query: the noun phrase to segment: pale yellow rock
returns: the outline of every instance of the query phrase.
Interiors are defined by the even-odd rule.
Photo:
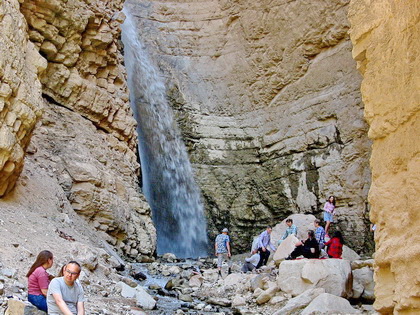
[[[419,115],[420,111],[420,60],[419,56],[420,44],[420,2],[415,0],[402,1],[380,0],[376,1],[352,0],[349,13],[351,25],[350,35],[354,46],[353,55],[364,78],[361,90],[365,105],[365,115],[370,125],[369,137],[373,139],[372,155],[370,161],[372,172],[372,186],[369,193],[369,200],[371,204],[371,221],[376,224],[375,238],[376,246],[374,275],[375,283],[375,309],[382,314],[418,314],[420,310],[419,278],[420,272],[420,237],[418,231],[420,219],[420,143],[419,139],[420,131]]]

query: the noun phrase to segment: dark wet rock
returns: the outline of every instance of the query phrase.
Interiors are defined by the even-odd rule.
[[[131,273],[131,275],[135,280],[142,281],[147,279],[147,276],[142,272],[135,272]]]

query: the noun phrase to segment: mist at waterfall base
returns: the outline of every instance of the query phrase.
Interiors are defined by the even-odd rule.
[[[140,38],[134,21],[127,7],[123,10],[127,18],[122,26],[122,40],[124,44],[124,58],[128,76],[131,105],[138,123],[139,145],[143,184],[143,191],[152,209],[152,216],[157,232],[157,251],[159,255],[170,252],[181,258],[194,258],[207,256],[207,234],[205,217],[199,189],[194,180],[193,173],[187,152],[166,97],[166,90],[164,82]]]

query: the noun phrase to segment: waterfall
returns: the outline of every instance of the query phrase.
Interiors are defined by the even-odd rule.
[[[130,92],[130,102],[138,124],[139,146],[143,183],[143,191],[152,209],[152,218],[157,230],[157,248],[158,254],[170,252],[181,258],[192,258],[207,256],[207,238],[206,223],[199,189],[194,180],[192,168],[183,142],[167,99],[164,81],[141,39],[134,20],[126,6],[123,11],[127,17],[122,27],[122,40],[124,44],[124,58],[128,76],[128,85]]]

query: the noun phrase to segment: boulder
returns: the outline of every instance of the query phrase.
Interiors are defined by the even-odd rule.
[[[31,304],[31,303],[24,301],[9,299],[7,303],[7,309],[4,314],[5,315],[45,315],[46,313],[40,310],[36,307]]]
[[[295,244],[300,240],[293,235],[289,235],[278,247],[273,257],[273,259],[276,265],[279,265],[281,261],[282,260],[289,256],[291,252],[295,249]]]
[[[374,301],[375,297],[374,293],[374,289],[375,285],[373,277],[373,271],[367,266],[359,269],[353,270],[353,298],[363,298],[370,301]]]
[[[318,296],[323,293],[325,293],[325,289],[323,288],[314,288],[316,289],[311,289],[307,290],[301,294],[289,300],[284,307],[279,310],[272,315],[274,315],[291,314],[307,306],[313,300]]]
[[[367,266],[373,268],[374,266],[374,259],[369,259],[367,260],[355,260],[351,262],[351,264],[352,270],[357,269],[359,269]]]
[[[179,296],[179,300],[186,302],[190,302],[189,303],[193,302],[193,297],[192,299],[191,295],[187,294],[180,294]]]
[[[272,287],[270,287],[270,288],[264,291],[257,297],[256,302],[259,305],[266,303],[278,292],[278,287],[276,286]]]
[[[227,286],[234,286],[238,285],[247,279],[243,276],[245,275],[239,274],[234,273],[229,275],[224,279],[224,285]]]
[[[118,286],[121,290],[121,296],[125,298],[131,298],[135,297],[137,291],[136,290],[136,289],[128,285],[121,281],[116,284],[117,288]]]
[[[342,259],[302,259],[298,260],[288,260],[284,261],[280,264],[277,279],[277,283],[280,289],[284,292],[296,296],[311,288],[324,288],[326,292],[337,296],[348,297],[352,297],[352,276],[350,262]]]
[[[274,296],[274,298],[273,296],[269,302],[269,304],[274,305],[281,303],[286,300],[286,297],[282,296]]]
[[[331,314],[360,314],[361,312],[355,309],[350,305],[349,301],[343,298],[327,293],[323,293],[318,296],[302,311],[301,315]]]
[[[293,220],[293,224],[297,226],[298,230],[298,234],[297,237],[299,240],[307,238],[307,231],[310,229],[314,230],[315,228],[313,223],[316,218],[315,216],[306,214],[294,214],[283,220],[281,223],[274,226],[271,235],[271,240],[274,245],[277,245],[278,241],[282,238],[287,227],[285,220],[289,218]]]
[[[251,290],[254,291],[258,288],[263,289],[264,287],[264,285],[267,280],[265,278],[267,277],[264,275],[260,274],[251,279],[250,283],[251,287]]]
[[[229,307],[231,306],[231,302],[230,300],[225,298],[221,298],[211,297],[212,298],[208,298],[206,302],[209,304],[222,306],[225,307]]]
[[[136,294],[135,298],[136,298],[137,305],[145,309],[151,310],[155,308],[156,304],[156,302],[151,295],[148,294],[145,289],[144,289],[140,286],[139,285],[136,289]]]
[[[246,301],[244,297],[238,295],[234,297],[232,301],[232,307],[234,307],[246,305]]]
[[[342,258],[343,259],[347,260],[351,262],[351,261],[360,260],[360,256],[353,250],[347,246],[345,245],[343,245],[343,249]]]
[[[205,270],[203,273],[204,280],[210,282],[215,282],[219,279],[219,275],[217,271],[216,270],[208,269],[210,270]]]
[[[175,262],[177,259],[178,258],[174,255],[176,254],[170,253],[166,253],[162,256],[162,260],[169,262]]]
[[[203,283],[204,279],[201,275],[195,275],[191,277],[189,281],[189,286],[192,287],[201,287],[202,283]]]

